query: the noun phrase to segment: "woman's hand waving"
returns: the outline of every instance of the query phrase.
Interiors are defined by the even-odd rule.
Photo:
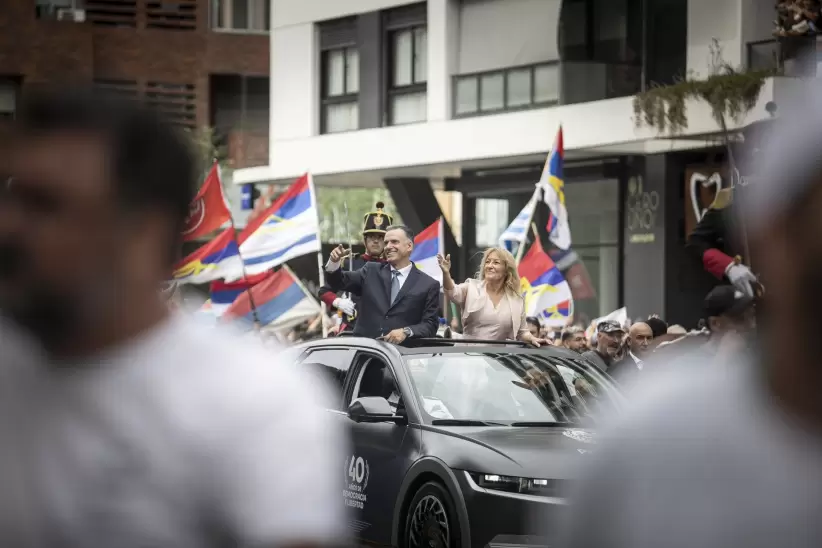
[[[437,261],[439,266],[444,273],[449,273],[451,266],[451,261],[450,254],[448,254],[443,257],[443,255],[438,253],[437,256]]]

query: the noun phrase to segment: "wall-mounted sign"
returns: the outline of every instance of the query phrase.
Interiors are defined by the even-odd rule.
[[[690,234],[704,215],[716,197],[718,192],[724,188],[731,186],[731,182],[727,179],[725,166],[688,166],[685,171],[685,233]]]

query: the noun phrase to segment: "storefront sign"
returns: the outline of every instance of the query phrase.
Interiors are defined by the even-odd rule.
[[[653,243],[656,237],[655,230],[660,204],[660,194],[655,190],[648,191],[643,188],[643,179],[641,175],[628,179],[628,194],[626,198],[626,226],[628,234],[628,242],[632,244],[640,244]]]

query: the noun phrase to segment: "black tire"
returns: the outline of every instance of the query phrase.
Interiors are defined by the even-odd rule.
[[[457,548],[461,546],[461,533],[455,505],[452,497],[446,488],[438,482],[431,481],[422,485],[408,505],[406,512],[401,547],[406,548]]]

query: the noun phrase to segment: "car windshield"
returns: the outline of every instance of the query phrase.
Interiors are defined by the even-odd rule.
[[[538,426],[562,423],[586,425],[618,410],[618,394],[611,383],[578,360],[536,354],[474,353],[466,352],[406,356],[405,361],[423,409],[426,423],[451,425],[496,424],[523,426]]]

